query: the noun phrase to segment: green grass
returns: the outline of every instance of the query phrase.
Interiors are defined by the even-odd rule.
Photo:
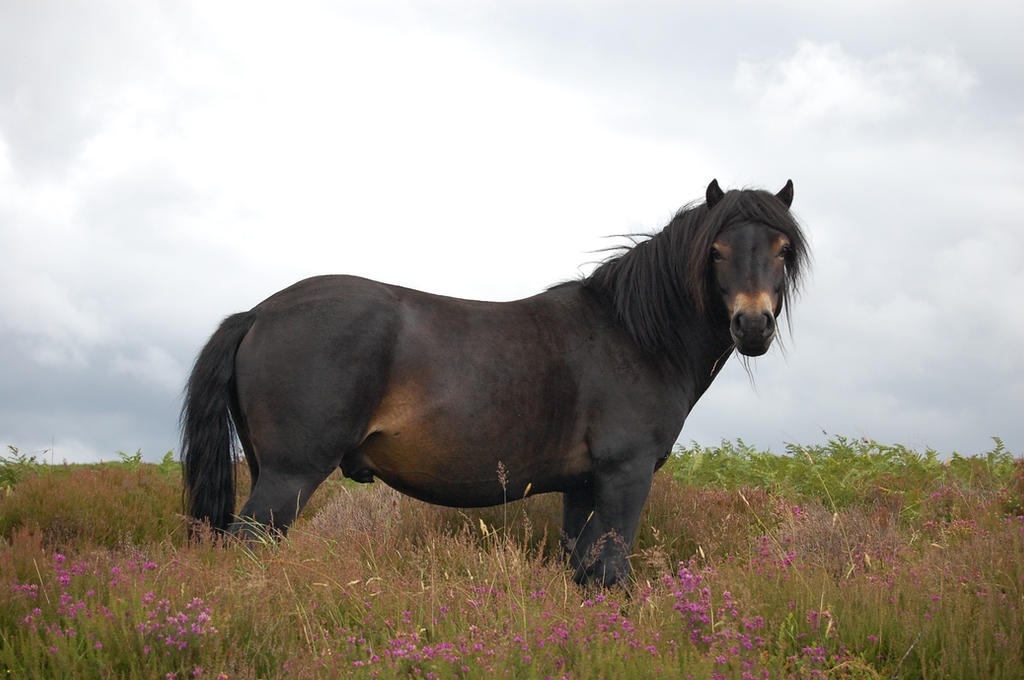
[[[823,446],[789,448],[784,456],[756,451],[739,442],[680,448],[655,480],[633,555],[630,587],[602,592],[573,585],[558,552],[560,504],[556,496],[540,496],[499,508],[465,511],[430,506],[401,496],[381,484],[358,487],[333,476],[319,491],[284,542],[188,545],[180,510],[180,478],[173,460],[146,465],[138,454],[98,466],[44,466],[13,451],[0,470],[0,677],[162,678],[451,677],[574,678],[660,677],[681,678],[1020,678],[1024,654],[1021,608],[1024,604],[1024,461],[1009,454],[998,439],[989,453],[943,459],[935,453],[836,437]]]

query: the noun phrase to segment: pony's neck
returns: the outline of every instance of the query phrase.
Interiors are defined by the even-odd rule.
[[[727,332],[720,333],[708,322],[698,332],[694,331],[686,347],[687,356],[668,359],[665,363],[665,370],[673,373],[673,379],[682,389],[688,408],[692,407],[709,387],[733,354],[734,346]]]

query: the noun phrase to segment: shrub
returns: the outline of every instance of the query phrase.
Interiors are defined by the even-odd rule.
[[[0,494],[5,494],[10,492],[13,486],[26,476],[44,469],[44,463],[40,462],[34,454],[22,454],[17,447],[8,445],[8,455],[0,455]]]
[[[39,532],[47,544],[55,549],[64,549],[84,542],[111,548],[121,544],[139,544],[161,540],[169,536],[177,540],[184,540],[183,519],[180,513],[181,493],[178,480],[161,473],[155,466],[143,465],[135,469],[121,465],[108,466],[59,466],[52,470],[45,467],[24,476],[0,501],[0,536],[9,540],[13,532],[23,528]]]

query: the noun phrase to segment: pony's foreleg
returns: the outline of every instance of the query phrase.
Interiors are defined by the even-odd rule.
[[[570,564],[574,569],[578,568],[582,562],[581,553],[577,552],[577,547],[584,535],[584,531],[594,514],[594,507],[595,503],[592,484],[563,493],[563,523],[561,539],[561,545]]]
[[[628,559],[637,531],[641,513],[650,491],[653,477],[653,464],[644,458],[619,464],[595,473],[590,508],[583,493],[565,495],[565,532],[577,532],[570,553],[571,563],[575,568],[574,580],[579,583],[594,582],[605,586],[622,584],[628,576],[630,568]],[[569,535],[570,542],[575,536]]]

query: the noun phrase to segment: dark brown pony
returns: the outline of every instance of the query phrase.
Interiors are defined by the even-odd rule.
[[[236,533],[256,524],[284,532],[321,482],[336,468],[361,483],[379,479],[402,492],[432,503],[463,507],[493,505],[531,493],[560,492],[564,495],[563,541],[577,581],[621,582],[629,572],[628,556],[655,470],[666,460],[688,414],[733,351],[752,357],[766,353],[776,333],[776,319],[794,290],[807,256],[806,240],[789,211],[793,195],[792,181],[777,194],[751,190],[724,192],[712,180],[703,203],[683,208],[662,231],[610,258],[583,280],[562,284],[527,299],[498,303],[449,298],[350,276],[320,276],[298,282],[247,311],[227,317],[200,353],[188,382],[182,414],[182,454],[187,511],[195,520]],[[238,516],[233,515],[235,434],[251,471],[251,495]]]

